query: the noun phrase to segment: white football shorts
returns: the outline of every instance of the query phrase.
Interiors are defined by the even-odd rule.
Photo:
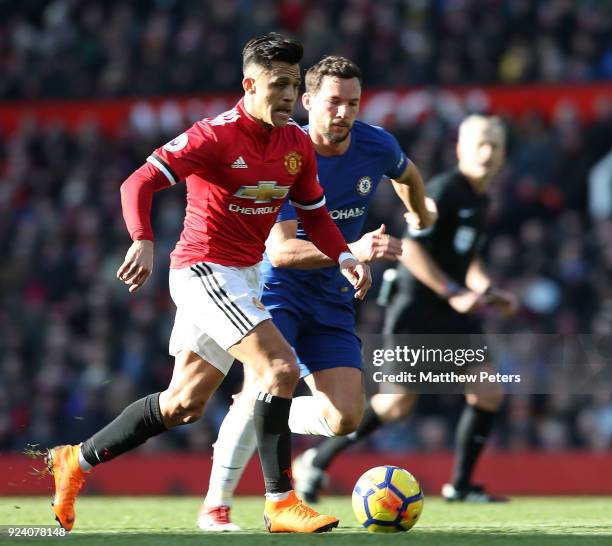
[[[260,323],[272,317],[260,301],[262,290],[259,264],[245,268],[226,266],[210,262],[200,262],[189,267],[178,269],[170,269],[169,282],[171,296],[177,308],[175,320],[169,343],[169,353],[174,357],[182,350],[192,350],[225,374],[229,371],[234,359],[226,350],[238,342]]]

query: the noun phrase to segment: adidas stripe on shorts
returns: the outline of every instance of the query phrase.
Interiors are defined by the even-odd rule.
[[[177,308],[175,320],[169,344],[169,353],[174,357],[182,350],[192,350],[225,374],[229,371],[234,359],[226,350],[238,342],[257,325],[271,316],[260,301],[262,289],[259,264],[243,268],[220,265],[210,262],[200,262],[189,267],[170,270],[169,281],[171,296]]]

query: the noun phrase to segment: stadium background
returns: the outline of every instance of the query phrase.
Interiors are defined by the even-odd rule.
[[[457,122],[469,111],[495,112],[504,117],[509,129],[509,161],[496,185],[486,259],[498,284],[519,293],[524,308],[511,322],[488,322],[488,330],[611,334],[612,326],[612,84],[612,11],[608,3],[591,0],[435,0],[369,2],[365,0],[192,1],[76,2],[71,0],[0,2],[0,441],[1,461],[14,469],[0,485],[0,493],[15,494],[49,489],[25,472],[32,465],[16,454],[29,444],[54,445],[86,438],[139,396],[162,388],[170,378],[172,362],[166,348],[174,313],[167,289],[167,258],[182,224],[184,187],[158,194],[153,214],[156,237],[155,273],[135,298],[113,276],[129,244],[120,211],[118,186],[149,152],[199,117],[225,110],[240,94],[240,48],[250,36],[272,30],[289,33],[305,41],[305,68],[325,53],[344,54],[362,65],[367,90],[361,116],[390,128],[426,178],[453,164]],[[490,448],[498,454],[483,462],[483,473],[501,487],[499,464],[510,477],[530,468],[532,476],[560,476],[580,468],[576,486],[566,492],[612,492],[612,484],[601,479],[600,469],[610,469],[612,438],[612,397],[609,387],[591,395],[512,396],[507,401]],[[366,467],[382,462],[375,451],[393,451],[387,458],[412,469],[429,462],[430,485],[446,478],[454,427],[463,399],[440,397],[422,400],[414,419],[385,429],[363,444],[354,464]],[[140,451],[156,468],[186,466],[199,472],[198,489],[206,482],[210,446],[241,376],[235,368],[198,423],[150,440]],[[384,222],[396,236],[401,233],[403,215],[392,193],[381,186],[367,221],[369,230]],[[359,332],[380,332],[382,313],[371,296],[359,309]],[[126,470],[106,473],[92,488],[101,490],[130,476],[129,457]],[[153,492],[190,489],[192,485],[170,476]],[[136,486],[123,492],[151,492],[151,473],[145,472]],[[309,445],[310,438],[296,438],[296,449]],[[534,492],[553,492],[541,481]],[[156,457],[175,453],[163,466]],[[378,281],[383,266],[373,268]]]

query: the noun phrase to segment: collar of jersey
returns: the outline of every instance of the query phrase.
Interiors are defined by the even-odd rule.
[[[236,106],[236,107],[240,114],[240,123],[243,128],[259,137],[271,138],[272,130],[268,130],[247,112],[244,106],[244,99],[240,99]]]
[[[478,193],[473,186],[467,176],[462,173],[458,167],[455,167],[455,172],[463,183],[467,190],[474,198],[480,200],[484,199],[487,200],[488,198],[488,194],[486,189],[483,193]]]

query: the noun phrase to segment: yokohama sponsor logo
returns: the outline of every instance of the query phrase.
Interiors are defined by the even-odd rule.
[[[359,217],[365,214],[365,207],[353,207],[355,208],[342,209],[338,209],[330,211],[329,212],[330,217],[334,220],[342,220]]]
[[[280,210],[281,206],[279,205],[275,206],[257,207],[242,207],[238,205],[234,204],[230,204],[228,208],[232,212],[237,212],[241,214],[248,215],[254,215],[271,214],[276,213]]]

